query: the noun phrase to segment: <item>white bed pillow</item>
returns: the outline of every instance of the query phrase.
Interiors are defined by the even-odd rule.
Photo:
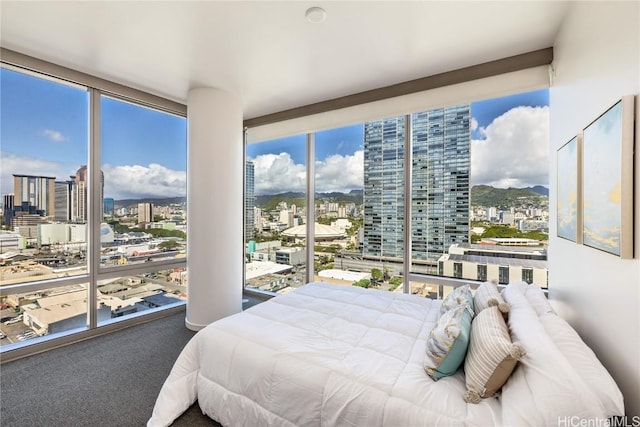
[[[539,316],[550,313],[552,314],[556,314],[555,310],[552,307],[543,290],[538,286],[534,284],[526,286],[525,296],[538,315]]]
[[[506,286],[502,293],[510,308],[508,324],[512,341],[520,342],[527,351],[526,357],[522,358],[507,383],[503,386],[501,398],[503,410],[503,417],[518,425],[557,425],[561,419],[606,419],[607,412],[601,402],[576,369],[554,342],[543,326],[537,314],[525,296],[527,283]]]
[[[505,289],[510,288],[511,298],[521,299],[516,294],[522,294],[527,302],[536,313],[545,330],[560,351],[573,367],[578,374],[596,396],[605,409],[607,416],[624,415],[624,402],[622,394],[616,383],[594,353],[584,342],[578,334],[563,318],[559,317],[553,309],[542,289],[536,285],[523,282],[510,283]]]
[[[588,347],[573,328],[563,319],[557,315],[549,313],[539,317],[543,326],[559,349],[598,398],[604,407],[608,416],[624,416],[624,410],[623,395],[614,380],[592,350]]]

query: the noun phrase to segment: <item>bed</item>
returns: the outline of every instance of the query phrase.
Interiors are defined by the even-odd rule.
[[[527,284],[512,287],[504,296],[512,306],[508,326],[528,351],[500,393],[476,403],[468,403],[462,398],[466,390],[463,368],[451,376],[434,381],[425,372],[424,363],[427,338],[439,319],[441,301],[409,295],[318,282],[306,285],[237,314],[217,321],[197,333],[182,351],[160,392],[147,426],[168,426],[197,400],[202,412],[225,426],[307,426],[528,425],[557,425],[559,417],[602,418],[624,414],[622,395],[608,373],[570,327],[556,315],[546,301],[527,293]],[[561,330],[558,340],[547,330]],[[560,320],[542,322],[548,315]]]

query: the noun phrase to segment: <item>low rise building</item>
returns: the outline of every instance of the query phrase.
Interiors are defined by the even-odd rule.
[[[548,282],[547,253],[544,247],[488,245],[468,244],[459,244],[450,246],[449,252],[441,257],[438,262],[439,275],[449,277],[479,281],[489,281],[494,280],[501,284],[507,284],[511,282],[522,281],[535,284],[543,288],[547,288]]]

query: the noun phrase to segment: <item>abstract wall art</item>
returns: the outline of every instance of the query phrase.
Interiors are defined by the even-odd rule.
[[[633,258],[633,155],[634,133],[634,96],[625,96],[608,109],[583,130],[583,180],[583,225],[582,232],[583,244],[623,258]]]
[[[582,243],[582,184],[581,180],[582,176],[581,172],[582,150],[582,134],[578,134],[557,150],[557,235],[562,238],[578,243]]]

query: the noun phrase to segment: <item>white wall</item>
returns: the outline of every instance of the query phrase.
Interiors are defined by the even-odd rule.
[[[580,245],[556,237],[556,217],[552,214],[550,220],[549,270],[549,293],[553,306],[574,326],[585,341],[590,345],[617,382],[625,397],[627,415],[640,415],[640,179],[638,155],[636,151],[635,202],[635,259],[626,260]],[[550,212],[556,212],[556,150],[624,95],[639,93],[640,82],[640,2],[575,2],[572,7],[558,34],[554,46],[554,61],[555,73],[550,92],[550,208]],[[640,113],[636,115],[636,135],[640,135]]]

